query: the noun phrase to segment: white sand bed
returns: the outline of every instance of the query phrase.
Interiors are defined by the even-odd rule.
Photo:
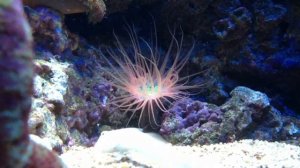
[[[228,167],[232,168],[249,167],[288,168],[300,168],[300,147],[282,143],[261,141],[245,140],[231,143],[200,146],[173,146],[162,139],[162,138],[155,134],[143,133],[138,129],[132,128],[128,128],[124,129],[106,132],[101,136],[95,147],[88,148],[76,147],[62,155],[61,157],[68,166],[74,168],[80,168],[125,167],[136,167],[181,168],[195,168],[204,167],[215,168]]]

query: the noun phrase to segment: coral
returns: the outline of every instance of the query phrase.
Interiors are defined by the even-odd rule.
[[[164,38],[169,34],[167,24],[172,30],[180,26],[182,31],[175,34],[184,34],[187,43],[183,43],[182,50],[193,44],[191,39],[195,39],[196,48],[186,69],[187,73],[204,70],[204,75],[193,79],[192,83],[200,83],[204,81],[210,81],[205,87],[205,91],[192,98],[208,104],[216,104],[229,119],[224,121],[224,116],[221,116],[222,122],[205,122],[191,133],[192,126],[186,125],[182,126],[183,119],[176,125],[177,118],[173,118],[164,112],[162,132],[171,142],[189,144],[194,143],[201,144],[230,141],[245,138],[285,141],[298,141],[299,125],[296,118],[283,116],[300,113],[294,107],[299,108],[298,90],[300,69],[299,44],[300,38],[299,33],[300,3],[295,1],[249,0],[219,0],[209,1],[181,0],[173,1],[151,0],[128,0],[124,1],[105,1],[108,15],[106,19],[98,25],[90,25],[88,30],[92,32],[97,28],[96,34],[90,33],[96,40],[88,40],[104,46],[110,44],[111,40],[102,39],[100,35],[108,37],[107,32],[114,29],[116,33],[120,32],[120,40],[125,43],[130,44],[130,40],[123,40],[119,17],[124,17],[135,24],[135,29],[143,39],[149,40],[149,21],[145,15],[151,14],[157,26],[158,39],[159,43],[166,44],[170,38]],[[68,82],[68,89],[63,98],[44,102],[37,101],[33,104],[38,106],[44,103],[42,110],[46,109],[61,120],[55,122],[66,122],[70,124],[66,127],[59,123],[62,128],[60,134],[65,144],[80,143],[92,144],[94,138],[98,137],[101,131],[101,127],[106,124],[115,127],[124,127],[131,116],[110,105],[112,99],[125,93],[103,79],[112,80],[110,73],[118,73],[123,71],[101,66],[106,65],[101,57],[98,57],[101,53],[81,38],[69,32],[63,22],[64,17],[73,19],[76,25],[67,25],[70,30],[79,24],[77,16],[64,16],[48,9],[39,8],[34,10],[26,8],[28,16],[34,27],[37,57],[48,61],[54,58],[58,61],[68,61],[71,65],[67,70]],[[33,133],[39,134],[43,129],[41,122],[48,118],[41,115],[32,115]],[[36,70],[43,79],[49,79],[53,73],[50,66],[42,64],[36,66]],[[272,96],[278,95],[283,103],[278,106],[278,100],[265,100],[262,92]],[[231,99],[228,93],[238,85],[243,85],[262,91],[260,92],[239,88],[231,93]],[[254,101],[252,95],[257,95],[265,103],[270,103],[266,107]],[[98,3],[95,1],[85,1],[85,5]],[[133,125],[139,118],[133,117]],[[126,52],[131,47],[123,46]],[[113,46],[112,50],[116,51],[119,47]],[[232,125],[229,121],[234,121],[238,125]],[[146,45],[142,44],[140,48],[145,49]],[[247,100],[247,104],[238,100],[241,100]],[[87,29],[81,29],[87,33]],[[95,11],[101,9],[96,7]],[[289,105],[293,106],[292,111]]]
[[[71,129],[72,128],[76,128],[79,130],[85,130],[89,134],[93,134],[93,130],[100,122],[104,122],[103,118],[107,118],[109,107],[108,101],[111,96],[112,86],[103,79],[102,74],[95,74],[91,77],[88,75],[82,74],[82,76],[74,69],[68,71],[69,81],[69,86],[65,99],[66,103],[66,107],[64,115]],[[95,65],[94,70],[98,69],[99,67]],[[87,71],[83,71],[79,71],[86,73],[90,73]]]
[[[102,39],[101,35],[107,36],[107,30],[114,30],[119,34],[120,17],[124,17],[135,24],[135,29],[143,39],[148,40],[150,22],[145,15],[152,14],[157,30],[159,43],[167,44],[170,38],[164,38],[169,34],[167,24],[172,30],[181,27],[179,34],[183,34],[188,41],[181,46],[183,50],[192,44],[192,38],[196,41],[196,46],[186,70],[188,73],[205,69],[204,76],[196,77],[192,82],[197,84],[206,81],[210,81],[205,87],[205,91],[194,97],[195,101],[191,99],[177,100],[168,112],[162,113],[157,120],[162,122],[160,133],[167,139],[173,143],[188,144],[207,144],[232,141],[247,138],[274,141],[283,141],[289,143],[299,144],[299,120],[295,117],[298,111],[291,111],[290,104],[299,108],[298,89],[300,76],[299,37],[300,3],[295,1],[267,0],[211,0],[207,1],[185,0],[168,1],[158,0],[145,0],[105,1],[105,5],[100,1],[91,0],[87,1],[81,0],[79,8],[84,7],[84,11],[92,11],[89,16],[95,16],[96,20],[102,18],[106,11],[108,17],[98,25],[90,25],[88,32],[96,28],[98,34],[90,34],[100,46],[110,45],[111,40]],[[77,20],[77,16],[65,16],[50,9],[40,8],[33,9],[25,7],[27,14],[34,32],[35,44],[35,51],[39,59],[45,59],[37,61],[35,69],[38,74],[34,92],[33,113],[29,116],[30,132],[45,138],[45,135],[53,135],[51,143],[53,149],[62,144],[68,146],[77,145],[92,145],[99,136],[105,124],[112,128],[125,126],[128,122],[130,116],[111,104],[111,100],[126,93],[105,80],[114,81],[110,75],[117,73],[122,74],[122,70],[105,67],[108,63],[98,56],[102,53],[83,39],[69,32],[64,24],[64,17],[74,19],[75,25],[68,25],[69,30],[76,27],[81,20]],[[53,81],[57,72],[53,68],[62,61],[71,63],[69,67],[63,70],[64,75],[59,77],[65,81],[64,86],[55,85],[63,81]],[[155,92],[155,85],[147,84],[141,89],[146,93]],[[284,103],[278,105],[273,98],[269,100],[266,94],[273,96],[278,94]],[[130,44],[130,40],[124,40],[121,35],[122,44]],[[256,91],[243,87],[234,87],[244,85],[261,91]],[[131,53],[130,47],[124,45],[124,51]],[[142,49],[147,48],[147,44],[140,43]],[[112,46],[112,50],[117,51],[120,47]],[[132,126],[138,118],[133,117]],[[294,102],[287,105],[285,101]],[[118,24],[113,24],[114,18]],[[196,108],[204,108],[197,111]],[[87,32],[86,28],[81,29]],[[231,95],[227,94],[232,90]],[[215,112],[217,117],[215,121]]]
[[[202,134],[214,134],[217,125],[219,125],[222,120],[223,113],[220,108],[214,105],[198,101],[194,101],[191,99],[186,98],[178,101],[172,106],[168,112],[164,113],[163,117],[163,121],[160,130],[160,134],[170,142],[175,143],[181,143],[185,144],[198,143],[194,141],[200,136],[205,136]]]
[[[282,115],[280,111],[270,105],[269,99],[266,94],[243,87],[240,86],[235,88],[230,94],[232,97],[222,105],[218,107],[214,105],[190,99],[184,99],[176,102],[170,110],[163,115],[163,120],[160,131],[160,134],[170,142],[177,144],[210,144],[222,142],[225,143],[243,139],[255,139],[273,141],[281,141],[294,144],[299,144],[300,132],[299,133],[300,124],[297,118]]]
[[[41,58],[46,55],[45,60],[39,59],[35,59],[35,69],[38,74],[34,79],[34,89],[32,109],[29,120],[30,133],[40,136],[43,139],[48,139],[51,145],[51,147],[59,151],[65,148],[64,144],[71,146],[75,144],[88,145],[92,145],[95,140],[94,139],[99,136],[99,127],[100,123],[104,123],[110,114],[108,113],[109,109],[108,102],[112,90],[111,85],[105,83],[100,73],[95,73],[91,68],[97,72],[98,65],[93,66],[89,63],[94,62],[95,51],[90,48],[86,49],[80,46],[80,50],[75,51],[82,57],[75,56],[71,57],[64,57],[64,53],[59,57],[55,57],[50,53],[42,50],[38,52],[38,57]],[[59,58],[70,59],[75,63],[73,64],[60,62]],[[120,119],[114,118],[113,122]],[[88,55],[91,57],[85,57],[82,55]]]
[[[52,147],[59,151],[65,148],[64,144],[74,145],[74,144],[91,144],[89,140],[99,136],[99,126],[101,122],[114,123],[122,121],[121,116],[117,117],[116,113],[108,113],[109,106],[106,104],[110,96],[111,86],[105,83],[102,77],[103,73],[99,73],[99,63],[102,61],[97,58],[100,52],[88,44],[82,39],[69,32],[64,25],[62,15],[50,9],[44,8],[39,8],[33,9],[25,7],[28,18],[34,31],[35,47],[36,58],[35,63],[35,71],[38,73],[34,79],[34,97],[29,121],[30,133],[35,134],[44,139],[49,139]],[[110,120],[103,120],[113,114]]]
[[[108,83],[97,83],[92,87],[91,99],[94,99],[95,102],[100,101],[99,104],[102,107],[100,108],[106,109],[108,105],[109,97],[111,93],[112,89],[112,86]],[[93,111],[95,112],[90,112],[88,116],[89,121],[91,124],[95,124],[99,122],[103,117],[103,113],[99,113],[98,111]]]

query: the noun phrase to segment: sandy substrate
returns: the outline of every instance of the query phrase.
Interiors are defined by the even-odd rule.
[[[134,137],[130,134],[126,133],[131,141],[127,141],[126,138],[119,134],[118,138],[111,136],[110,137],[115,139],[106,138],[101,144],[91,148],[74,147],[74,148],[61,156],[61,157],[68,167],[77,168],[82,168],[123,167],[159,167],[164,168],[168,167],[177,168],[192,168],[207,167],[211,168],[232,167],[250,167],[289,168],[300,168],[300,147],[281,143],[252,140],[244,140],[237,142],[225,144],[219,144],[203,146],[173,146],[164,142],[160,139],[151,135],[150,137],[145,137],[141,139],[136,134]],[[143,133],[142,136],[149,136]],[[135,142],[135,140],[140,140],[139,142]],[[157,141],[153,143],[152,141]]]

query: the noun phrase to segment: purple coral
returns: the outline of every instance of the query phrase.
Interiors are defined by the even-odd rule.
[[[112,90],[112,85],[108,83],[98,83],[100,84],[95,84],[92,91],[92,96],[100,101],[101,105],[101,107],[106,107],[108,103],[107,103],[109,95],[112,93],[110,93]]]
[[[76,104],[79,106],[74,106],[74,109],[68,111],[64,114],[68,125],[71,128],[75,128],[79,130],[84,130],[93,134],[91,130],[93,130],[102,120],[105,117],[109,107],[108,102],[112,89],[110,84],[105,82],[96,82],[89,84],[89,82],[85,83],[79,85],[86,85],[85,87],[79,88],[77,82],[83,82],[81,81],[73,81],[72,79],[73,83],[69,85],[69,93],[70,97],[76,98],[75,100],[80,99],[80,102],[68,102],[75,99],[69,98],[71,99],[66,99],[67,104],[73,103],[71,104]]]
[[[198,101],[193,101],[192,99],[186,98],[187,99],[182,99],[176,102],[173,106],[169,111],[170,112],[165,113],[163,117],[163,121],[161,125],[160,133],[163,135],[169,135],[173,133],[179,132],[183,130],[188,130],[192,132],[193,131],[198,128],[199,128],[204,124],[209,122],[213,122],[220,123],[222,120],[222,113],[218,107],[217,106],[202,102]]]
[[[89,112],[88,115],[88,119],[90,123],[91,124],[93,125],[99,123],[103,117],[104,113],[108,110],[108,100],[112,90],[112,86],[108,83],[98,83],[94,85],[91,91],[91,97],[90,97],[94,102],[98,102],[98,106],[99,108]]]

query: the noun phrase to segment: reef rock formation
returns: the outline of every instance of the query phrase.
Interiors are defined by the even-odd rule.
[[[288,6],[291,2],[282,4],[278,1],[264,0],[253,3],[238,0],[232,1],[225,0],[203,1],[188,0],[170,1],[148,0],[142,1],[126,0],[124,1],[105,1],[108,14],[120,12],[113,17],[123,16],[127,12],[136,15],[136,10],[140,11],[148,7],[154,14],[154,18],[158,16],[157,25],[157,32],[163,34],[157,38],[161,41],[165,40],[163,30],[168,30],[163,23],[167,23],[175,27],[179,24],[184,34],[188,39],[192,36],[200,41],[196,46],[191,61],[195,71],[206,69],[208,73],[191,81],[197,83],[211,78],[212,84],[206,88],[205,94],[200,95],[201,101],[195,101],[191,99],[180,100],[174,104],[169,113],[164,114],[160,132],[165,138],[174,143],[191,144],[207,144],[221,142],[229,142],[245,138],[296,142],[299,138],[299,121],[295,118],[282,115],[282,108],[278,108],[266,94],[243,87],[234,88],[241,84],[245,75],[246,81],[250,81],[247,86],[261,85],[255,88],[263,87],[267,84],[259,84],[250,80],[257,79],[272,84],[273,93],[283,91],[286,95],[296,88],[299,74],[299,54],[297,46],[297,33],[296,17],[288,20],[284,19],[289,15],[294,16],[298,6]],[[54,10],[40,7],[33,9],[26,7],[26,13],[33,29],[35,41],[35,50],[41,64],[36,68],[44,71],[37,76],[48,87],[48,83],[57,84],[51,80],[58,82],[53,68],[62,61],[70,62],[70,66],[64,72],[67,77],[67,83],[62,87],[67,90],[54,100],[35,104],[34,105],[47,104],[46,112],[62,120],[56,129],[62,130],[55,136],[60,138],[66,144],[72,144],[72,141],[91,145],[99,135],[103,125],[124,126],[129,117],[108,106],[109,100],[119,92],[102,78],[106,76],[101,63],[101,52],[80,37],[71,33],[64,24],[64,15]],[[51,125],[45,116],[33,115],[35,120],[32,125],[31,133],[44,134],[48,131],[39,126]],[[48,101],[47,94],[38,91],[44,87],[36,88],[36,98]],[[101,39],[100,33],[94,38],[102,45],[107,40]],[[137,24],[137,33],[143,32],[142,24]],[[108,17],[104,22],[111,23]],[[145,8],[139,4],[147,4]],[[230,99],[229,91],[235,88],[231,93]],[[277,84],[282,90],[276,89]],[[74,25],[68,25],[71,30]],[[289,14],[290,8],[294,12]],[[103,36],[108,32],[101,32]],[[253,74],[258,76],[250,78]],[[187,45],[192,44],[188,40]],[[295,26],[290,28],[289,24]],[[75,21],[75,26],[79,23]]]
[[[58,12],[48,8],[44,8],[40,7],[40,8],[33,9],[29,7],[25,7],[25,11],[29,22],[33,32],[35,47],[40,49],[47,50],[55,54],[59,54],[67,50],[73,50],[77,48],[78,39],[71,33],[66,30],[63,22],[64,16]]]
[[[42,139],[50,142],[52,148],[60,152],[64,149],[64,146],[71,146],[75,144],[86,145],[91,146],[99,136],[102,125],[109,123],[113,125],[122,125],[125,121],[125,115],[118,112],[109,110],[108,102],[113,90],[110,84],[104,81],[105,72],[101,68],[101,59],[99,59],[100,52],[80,37],[68,31],[64,23],[64,16],[58,12],[48,8],[40,7],[33,9],[29,7],[25,7],[26,14],[33,31],[34,43],[36,58],[34,59],[36,75],[34,78],[34,90],[32,108],[29,121],[30,133],[40,136]]]
[[[174,104],[168,113],[164,113],[160,134],[166,138],[170,142],[177,144],[209,144],[223,142],[231,142],[243,139],[255,139],[273,141],[282,141],[294,144],[299,144],[300,134],[300,122],[295,118],[282,115],[278,110],[271,106],[268,96],[266,94],[244,87],[236,87],[231,93],[231,98],[225,103],[219,107],[214,105],[211,105],[189,99],[181,100]]]
[[[43,147],[29,140],[27,120],[30,111],[33,80],[33,66],[32,59],[33,55],[32,46],[32,37],[28,22],[25,20],[25,16],[23,11],[23,7],[20,0],[5,0],[0,2],[0,18],[1,22],[0,27],[0,41],[2,42],[0,46],[0,85],[1,89],[0,94],[0,145],[1,155],[0,159],[1,163],[1,167],[13,167],[20,168],[25,167],[36,168],[42,165],[46,165],[49,167],[63,167],[63,165],[59,158],[55,154]]]
[[[169,142],[175,143],[192,144],[195,138],[201,135],[203,138],[205,133],[208,136],[214,137],[216,129],[222,120],[223,113],[220,108],[215,105],[202,102],[198,101],[194,101],[191,99],[184,99],[177,101],[169,111],[165,113],[163,117],[164,119],[161,125],[160,134],[167,138]],[[214,143],[212,142],[206,142],[209,143]]]
[[[46,0],[23,0],[24,4],[32,7],[45,6],[56,10],[59,11],[63,14],[82,13],[86,12],[89,13],[89,18],[91,22],[98,22],[102,20],[106,12],[106,8],[105,3],[101,0],[54,0],[50,1]]]

